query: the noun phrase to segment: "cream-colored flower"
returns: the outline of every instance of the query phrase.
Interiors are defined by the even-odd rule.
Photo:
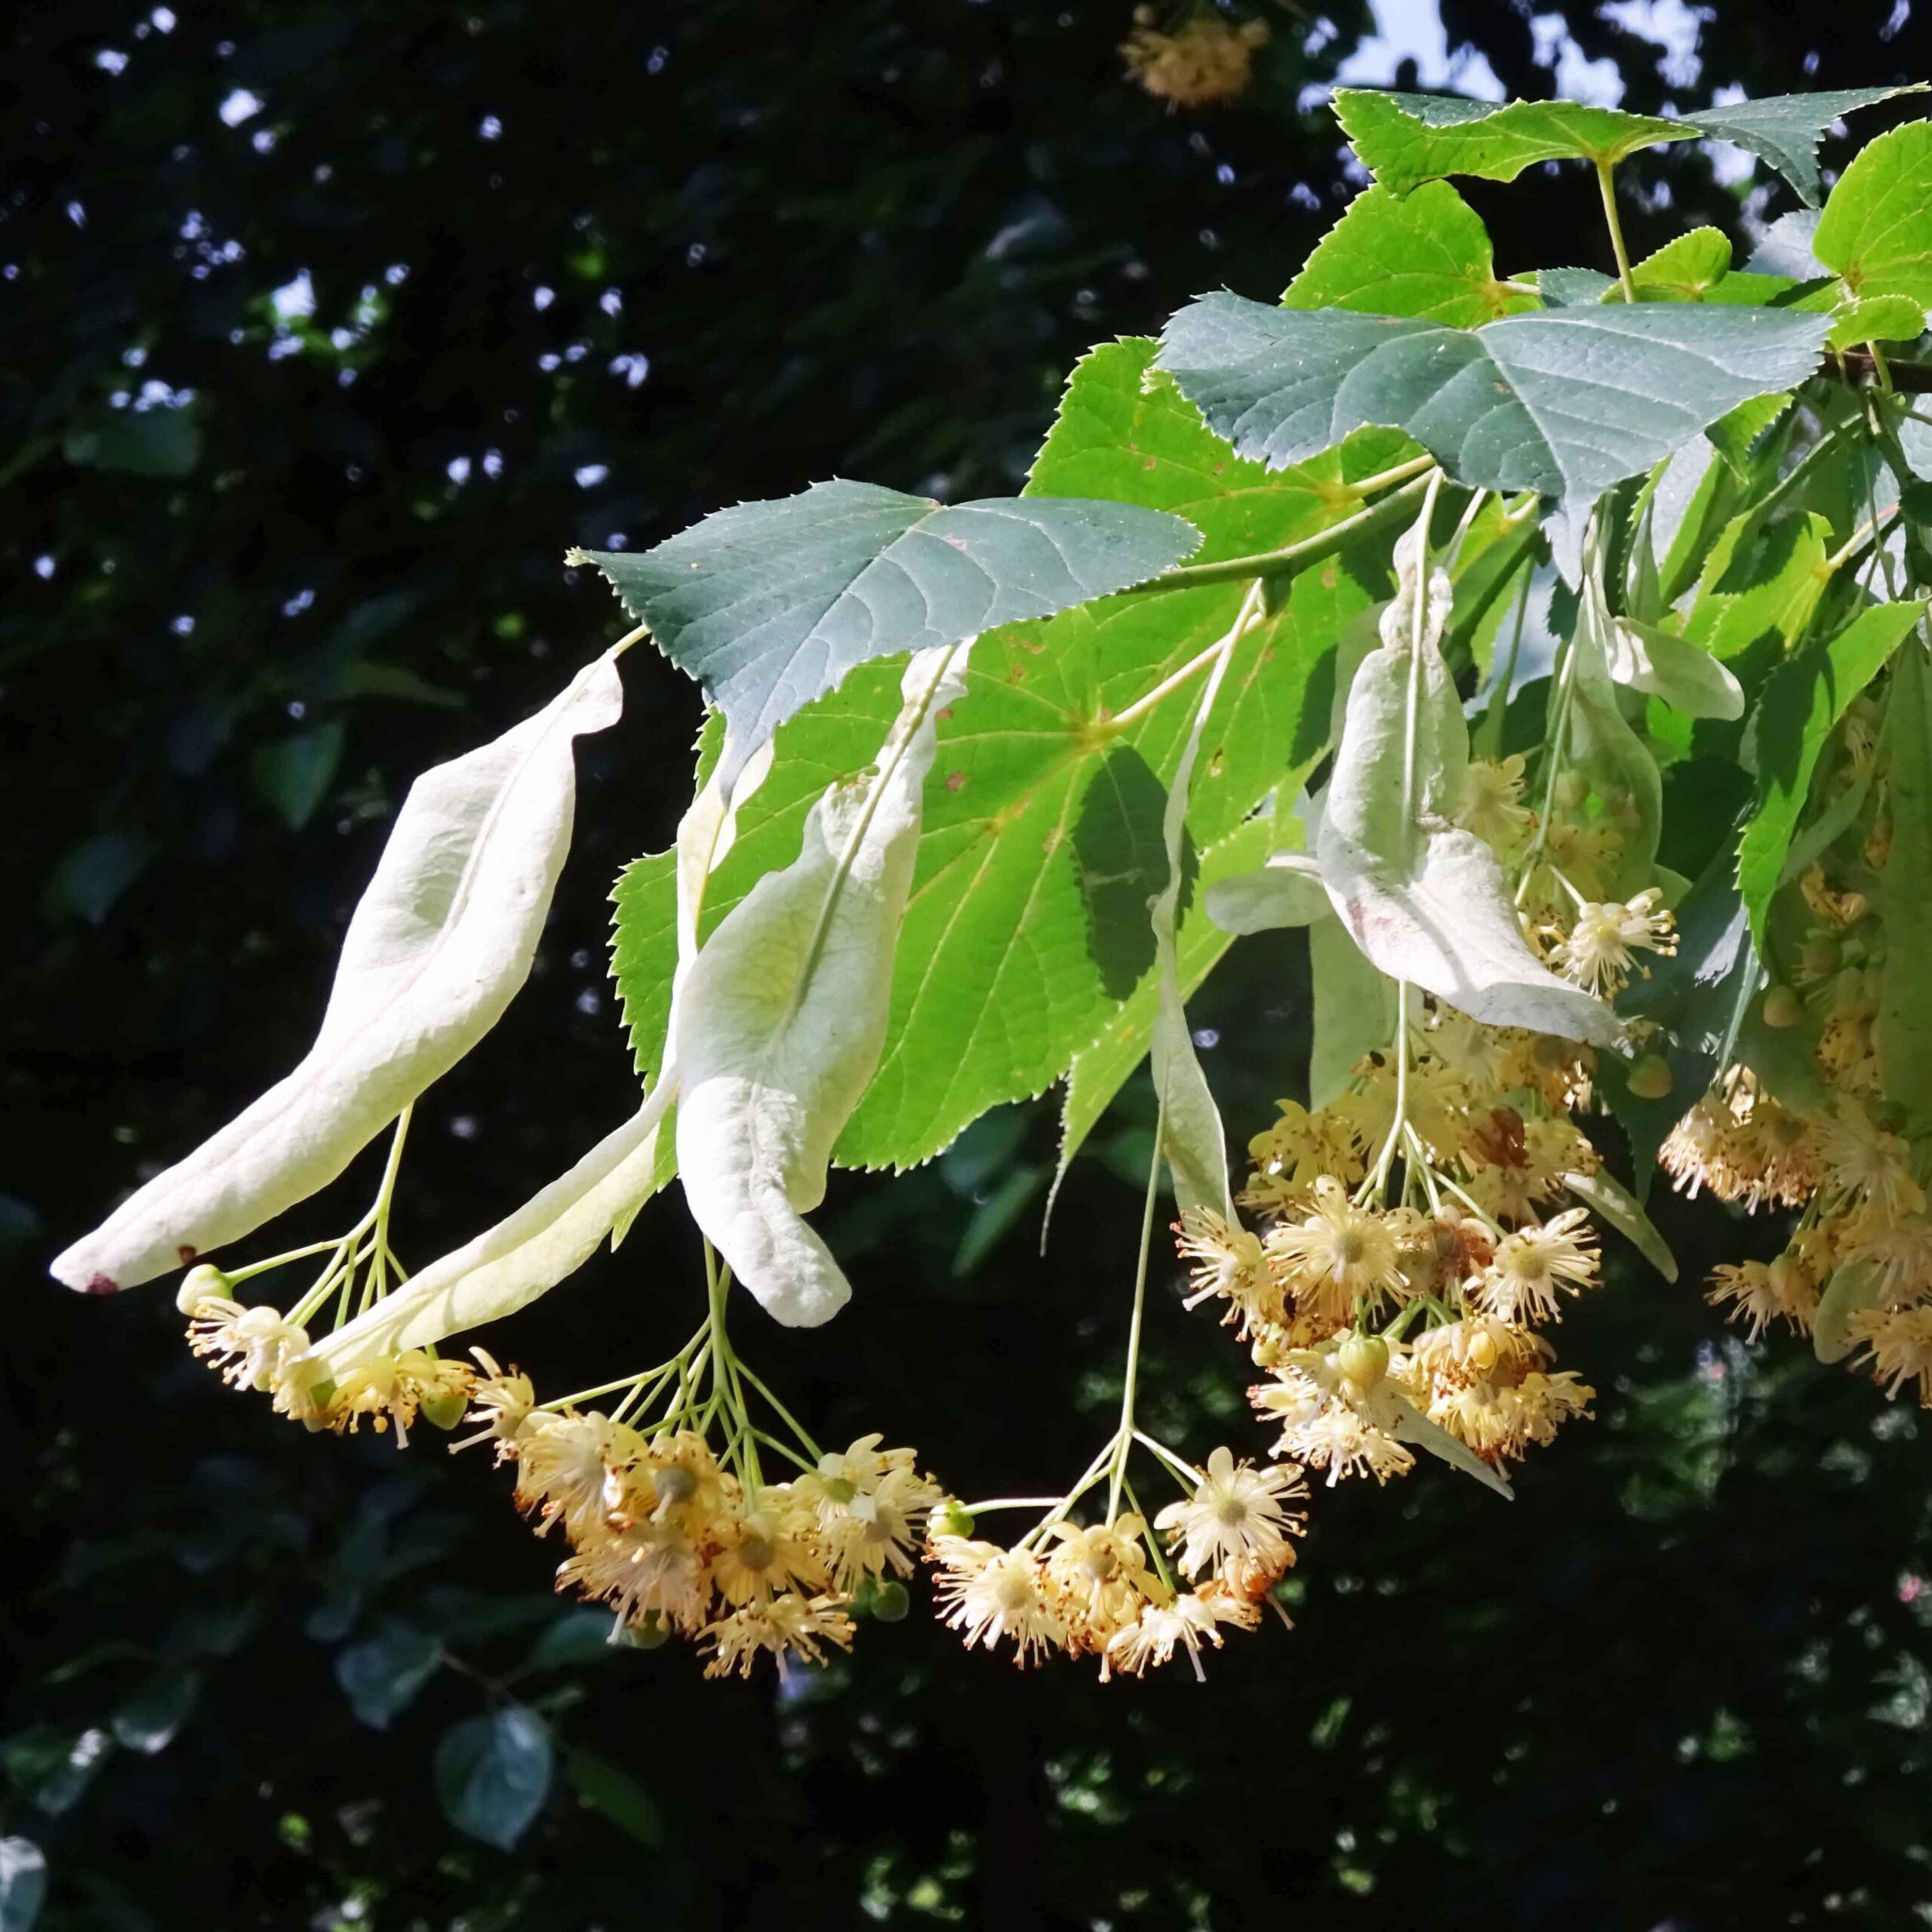
[[[710,1678],[737,1674],[749,1678],[759,1657],[769,1654],[775,1659],[781,1678],[794,1660],[817,1665],[824,1663],[827,1644],[849,1649],[854,1632],[853,1623],[834,1598],[789,1592],[749,1604],[705,1629],[701,1639],[713,1652],[704,1673]]]
[[[645,1445],[635,1431],[599,1412],[559,1414],[540,1411],[531,1414],[518,1441],[517,1506],[537,1518],[537,1533],[540,1535],[559,1522],[573,1542],[604,1527],[611,1508],[606,1488],[611,1478],[628,1472],[645,1456]]]
[[[790,1484],[769,1486],[759,1493],[753,1506],[721,1523],[711,1568],[718,1590],[728,1604],[738,1607],[788,1592],[801,1592],[808,1598],[821,1592],[829,1580],[827,1566],[815,1542],[816,1515]]]
[[[1284,1314],[1283,1289],[1272,1272],[1261,1238],[1247,1229],[1232,1225],[1212,1209],[1198,1208],[1188,1211],[1180,1225],[1177,1246],[1190,1263],[1191,1290],[1183,1304],[1191,1309],[1208,1298],[1219,1298],[1228,1305],[1224,1321],[1236,1325],[1238,1335],[1244,1340],[1259,1326],[1279,1324]]]
[[[1829,1185],[1835,1192],[1857,1196],[1887,1220],[1900,1220],[1924,1209],[1926,1195],[1911,1174],[1912,1149],[1904,1138],[1878,1125],[1863,1103],[1854,1096],[1841,1095],[1835,1097],[1832,1116],[1817,1122],[1817,1135]]]
[[[1296,1307],[1306,1313],[1341,1322],[1349,1319],[1358,1301],[1401,1293],[1404,1287],[1395,1238],[1379,1211],[1354,1204],[1340,1182],[1325,1176],[1315,1183],[1313,1209],[1300,1222],[1276,1226],[1266,1238],[1265,1247]]]
[[[534,1389],[530,1379],[512,1367],[506,1370],[483,1348],[474,1346],[470,1351],[483,1370],[471,1386],[466,1423],[481,1425],[475,1433],[451,1443],[452,1453],[486,1441],[494,1442],[494,1460],[498,1464],[515,1459],[517,1440],[536,1407]]]
[[[1660,908],[1660,889],[1650,887],[1626,903],[1586,903],[1577,908],[1567,936],[1557,948],[1552,963],[1571,980],[1599,997],[1612,995],[1625,985],[1640,951],[1669,955],[1677,950],[1672,914]]]
[[[1049,1524],[1045,1533],[1054,1545],[1044,1558],[1041,1575],[1048,1598],[1070,1642],[1082,1648],[1100,1647],[1118,1629],[1137,1614],[1154,1583],[1140,1539],[1145,1527],[1139,1516],[1128,1513],[1107,1525],[1081,1526],[1063,1519]]]
[[[1560,1318],[1559,1294],[1578,1292],[1595,1281],[1599,1260],[1585,1210],[1572,1208],[1543,1223],[1509,1233],[1497,1244],[1494,1257],[1474,1285],[1473,1298],[1478,1307],[1506,1321],[1532,1324]]]
[[[1191,1579],[1206,1567],[1218,1572],[1232,1564],[1249,1564],[1278,1575],[1295,1560],[1291,1538],[1303,1533],[1305,1512],[1284,1507],[1308,1494],[1301,1471],[1291,1463],[1260,1469],[1244,1460],[1237,1463],[1228,1448],[1219,1446],[1211,1453],[1201,1481],[1192,1497],[1168,1506],[1156,1517],[1155,1527],[1168,1534],[1171,1546],[1179,1546],[1179,1568]]]
[[[943,1623],[961,1631],[968,1648],[977,1644],[989,1649],[1001,1639],[1010,1639],[1016,1647],[1016,1661],[1024,1665],[1067,1643],[1067,1632],[1047,1600],[1041,1560],[1026,1552],[951,1535],[932,1538],[929,1549],[940,1572],[936,1589]]]
[[[231,1386],[266,1391],[273,1386],[290,1364],[307,1353],[309,1344],[305,1330],[286,1321],[278,1310],[267,1306],[246,1307],[225,1297],[205,1291],[197,1300],[187,1328],[192,1352],[209,1359]]]
[[[1901,1310],[1866,1309],[1852,1315],[1847,1326],[1851,1336],[1867,1352],[1860,1364],[1887,1386],[1887,1395],[1896,1398],[1906,1382],[1916,1382],[1921,1406],[1932,1407],[1932,1307],[1919,1306]]]
[[[1750,1339],[1755,1341],[1772,1321],[1783,1321],[1801,1333],[1809,1328],[1820,1298],[1817,1281],[1801,1261],[1787,1254],[1767,1263],[1755,1261],[1719,1264],[1713,1269],[1706,1299],[1732,1319],[1744,1324]]]
[[[1535,813],[1521,804],[1525,760],[1521,755],[1513,754],[1500,761],[1487,758],[1472,759],[1465,768],[1461,797],[1456,814],[1457,822],[1504,857],[1514,851],[1534,822]]]

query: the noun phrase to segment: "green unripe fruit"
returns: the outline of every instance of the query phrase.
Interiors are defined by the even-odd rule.
[[[857,1492],[854,1484],[849,1480],[841,1476],[830,1476],[823,1479],[823,1492],[832,1500],[841,1505],[848,1504],[853,1501]]]
[[[460,1423],[467,1409],[467,1397],[460,1393],[423,1402],[419,1411],[422,1417],[432,1426],[444,1431],[451,1430]]]
[[[1335,1351],[1334,1362],[1340,1375],[1358,1389],[1365,1391],[1377,1386],[1386,1373],[1389,1352],[1386,1343],[1379,1337],[1354,1334],[1343,1342]]]
[[[1764,995],[1761,1007],[1761,1015],[1766,1026],[1782,1031],[1799,1024],[1804,1016],[1803,1004],[1798,993],[1789,986],[1775,983]]]
[[[220,1269],[204,1263],[191,1269],[181,1283],[176,1297],[177,1309],[185,1316],[192,1318],[197,1312],[201,1302],[206,1299],[232,1299],[232,1282]]]
[[[948,1500],[938,1506],[931,1513],[928,1523],[929,1533],[936,1536],[971,1537],[975,1526],[975,1518],[956,1501]]]
[[[1632,1063],[1626,1080],[1630,1091],[1641,1099],[1659,1101],[1669,1095],[1675,1086],[1675,1077],[1667,1062],[1660,1055],[1650,1053],[1639,1057]]]
[[[653,1651],[668,1643],[672,1632],[669,1625],[658,1613],[651,1611],[638,1620],[624,1627],[622,1641],[631,1647],[645,1651]]]
[[[910,1595],[904,1584],[894,1579],[878,1583],[873,1593],[870,1613],[876,1620],[892,1624],[904,1620],[910,1611]]]

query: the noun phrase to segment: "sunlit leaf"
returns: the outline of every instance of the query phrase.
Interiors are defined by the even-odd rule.
[[[1842,115],[1900,94],[1924,91],[1918,84],[1767,97],[1702,109],[1694,118],[1697,132],[1744,148],[1774,166],[1810,206],[1817,206],[1822,184],[1816,156],[1820,138]]]
[[[1863,148],[1835,183],[1817,226],[1812,246],[1817,260],[1838,275],[1853,294],[1863,298],[1895,294],[1909,297],[1923,309],[1932,306],[1932,122],[1918,120],[1880,137]]]
[[[840,480],[814,485],[798,496],[724,509],[649,551],[586,553],[672,661],[699,681],[732,727],[726,779],[788,718],[867,660],[951,644],[1001,625],[1044,617],[1158,574],[1198,546],[1198,533],[1180,519],[1143,506],[1087,500],[990,500],[952,506],[869,485]]]
[[[1647,469],[1748,398],[1793,386],[1814,368],[1827,327],[1824,318],[1780,310],[1668,304],[1571,308],[1509,317],[1469,331],[1400,318],[1284,310],[1220,293],[1189,304],[1168,322],[1159,358],[1211,426],[1244,456],[1278,466],[1305,460],[1364,423],[1401,429],[1424,445],[1458,482],[1509,492],[1534,489],[1580,513],[1611,485]]]

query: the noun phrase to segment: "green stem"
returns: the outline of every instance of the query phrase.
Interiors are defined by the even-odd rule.
[[[1164,1099],[1158,1115],[1155,1143],[1145,1197],[1128,1346],[1121,1414],[1113,1447],[1106,1518],[1110,1523],[1116,1515],[1128,1454],[1133,1439],[1134,1407],[1147,1279],[1161,1163],[1166,1110]]]
[[[1399,523],[1423,494],[1426,478],[1419,476],[1374,505],[1325,531],[1276,550],[1221,561],[1177,568],[1121,594],[1143,594],[1291,573],[1326,559],[1355,541]]]
[[[1622,229],[1614,186],[1614,163],[1600,159],[1595,167],[1602,202],[1625,302],[1633,305],[1637,300],[1630,263]]]

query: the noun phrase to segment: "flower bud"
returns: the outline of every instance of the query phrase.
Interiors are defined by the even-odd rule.
[[[665,1645],[672,1634],[669,1625],[656,1611],[648,1611],[641,1618],[623,1626],[620,1641],[633,1647],[651,1651]]]
[[[204,1299],[232,1299],[232,1282],[222,1271],[210,1264],[201,1263],[189,1271],[179,1287],[176,1298],[177,1309],[183,1316],[195,1317]]]
[[[1669,1095],[1675,1087],[1675,1077],[1667,1061],[1660,1054],[1646,1054],[1633,1060],[1626,1080],[1630,1091],[1641,1099],[1659,1101]]]
[[[451,1430],[460,1423],[468,1407],[467,1394],[459,1392],[421,1402],[419,1410],[422,1417],[432,1426],[444,1431]]]
[[[975,1519],[958,1501],[949,1499],[934,1509],[928,1520],[929,1531],[932,1535],[971,1537],[975,1526]]]
[[[1574,810],[1583,805],[1589,794],[1589,783],[1584,774],[1571,768],[1561,772],[1556,780],[1553,792],[1556,801],[1567,809]]]
[[[1387,1344],[1379,1337],[1352,1334],[1337,1347],[1334,1355],[1334,1365],[1343,1377],[1364,1392],[1377,1385],[1386,1373],[1389,1353]]]
[[[895,1580],[887,1580],[878,1583],[873,1593],[870,1613],[876,1620],[891,1624],[904,1620],[909,1612],[910,1595],[904,1584]]]
[[[1795,989],[1780,983],[1770,986],[1764,996],[1761,1006],[1761,1016],[1766,1026],[1774,1029],[1784,1030],[1801,1023],[1804,1012],[1802,1001]]]

